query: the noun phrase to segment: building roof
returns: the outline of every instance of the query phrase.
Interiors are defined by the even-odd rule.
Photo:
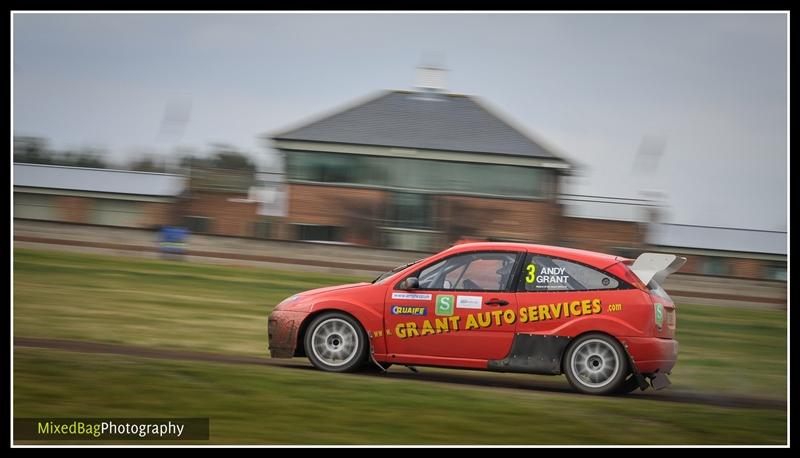
[[[741,252],[787,255],[787,232],[715,227],[674,224],[651,224],[647,233],[647,241],[650,245]]]
[[[473,97],[453,94],[400,91],[384,91],[378,96],[297,128],[273,136],[277,140],[295,140],[385,146],[407,148],[497,154],[563,160],[556,155],[482,105]]]
[[[177,196],[182,192],[184,185],[184,177],[178,175],[120,170],[100,169],[34,164],[14,163],[14,186],[69,190],[150,196]]]

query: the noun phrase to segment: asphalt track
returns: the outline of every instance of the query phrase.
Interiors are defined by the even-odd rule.
[[[213,353],[104,343],[99,342],[31,337],[14,337],[14,347],[41,348],[72,352],[110,354],[172,360],[197,361],[282,367],[298,370],[313,370],[306,359],[274,359],[242,355]],[[563,393],[579,396],[584,396],[571,390],[570,386],[555,381],[549,382],[531,378],[527,380],[490,372],[459,370],[428,370],[421,368],[415,373],[404,368],[395,366],[388,373],[381,373],[377,370],[358,374],[365,377],[389,377],[397,379],[407,379],[422,382],[455,384],[486,388],[486,387],[543,392]],[[773,399],[675,390],[668,388],[660,391],[638,391],[625,396],[656,401],[696,404],[725,407],[787,410],[787,401]]]

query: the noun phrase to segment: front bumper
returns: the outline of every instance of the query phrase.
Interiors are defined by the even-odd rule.
[[[678,347],[678,341],[674,339],[667,339],[651,337],[629,337],[622,339],[639,373],[643,374],[666,373],[670,373],[677,361]]]
[[[298,343],[297,338],[300,327],[304,320],[308,316],[308,312],[286,311],[274,311],[268,317],[268,349],[272,358],[293,358]]]

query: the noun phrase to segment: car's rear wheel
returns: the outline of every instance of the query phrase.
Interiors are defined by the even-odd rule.
[[[577,390],[583,393],[601,395],[611,394],[617,392],[629,374],[624,350],[617,340],[607,335],[598,333],[592,333],[580,337],[573,342],[567,351],[564,363],[565,374],[570,384]]]
[[[366,358],[369,345],[366,334],[358,322],[347,314],[333,312],[324,314],[315,318],[309,326],[305,335],[304,344],[306,354],[313,365],[322,370],[334,372],[346,372],[356,370],[364,364]]]

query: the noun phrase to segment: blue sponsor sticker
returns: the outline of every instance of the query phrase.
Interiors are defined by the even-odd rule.
[[[391,313],[394,315],[404,315],[419,316],[423,316],[427,315],[427,308],[418,306],[407,306],[393,305],[391,308]]]

